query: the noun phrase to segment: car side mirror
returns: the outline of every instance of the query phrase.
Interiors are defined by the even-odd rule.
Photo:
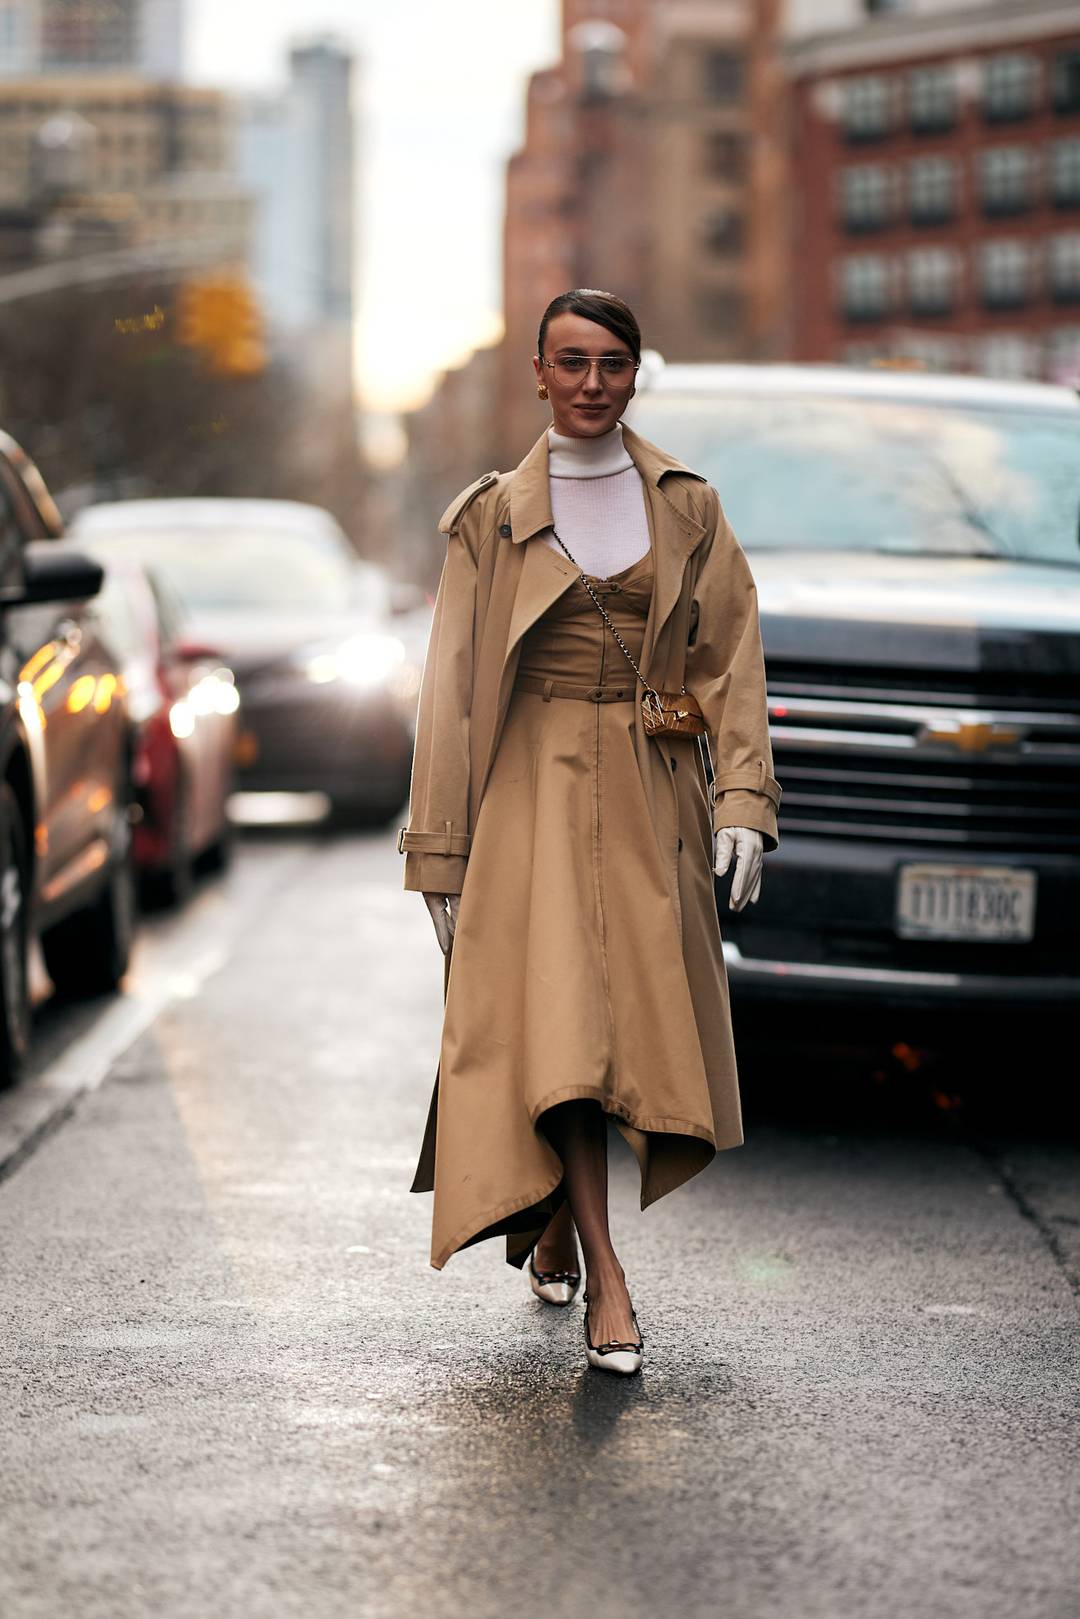
[[[83,600],[98,595],[104,579],[104,566],[75,549],[54,541],[31,541],[23,548],[23,581],[0,588],[0,605],[17,606]]]

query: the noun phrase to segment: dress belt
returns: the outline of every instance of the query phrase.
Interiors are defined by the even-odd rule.
[[[619,686],[608,685],[602,686],[570,683],[537,676],[517,675],[514,684],[514,689],[542,695],[546,702],[556,697],[590,701],[597,703],[635,700],[636,685],[628,681]]]

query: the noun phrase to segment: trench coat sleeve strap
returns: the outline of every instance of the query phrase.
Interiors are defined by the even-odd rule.
[[[686,687],[701,704],[713,754],[714,778],[713,829],[741,826],[760,831],[767,852],[778,847],[777,815],[782,791],[774,775],[768,720],[768,709],[756,590],[748,562],[725,516],[715,490],[707,488],[706,534],[699,547],[686,666]]]
[[[399,832],[398,849],[406,854],[404,888],[414,891],[454,894],[462,891],[471,838],[469,819],[470,758],[469,726],[472,695],[474,623],[477,569],[473,548],[461,530],[460,517],[473,498],[495,481],[495,474],[486,474],[453,502],[440,522],[440,531],[447,534],[447,551],[438,590],[420,694],[410,796],[409,824]]]

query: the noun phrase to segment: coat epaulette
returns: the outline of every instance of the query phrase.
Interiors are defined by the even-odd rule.
[[[440,533],[449,534],[455,531],[463,514],[477,495],[497,482],[499,474],[496,470],[483,475],[458,495],[450,504],[439,521],[438,528]]]

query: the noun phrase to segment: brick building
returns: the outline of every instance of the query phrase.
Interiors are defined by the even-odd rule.
[[[1068,376],[1080,363],[1080,14],[1074,0],[924,5],[866,17],[855,26],[804,37],[787,46],[791,81],[791,352],[797,359],[857,361],[887,356],[910,357],[937,368],[975,371],[998,376]]]
[[[776,47],[780,0],[563,0],[563,50],[558,66],[534,76],[529,87],[525,141],[508,166],[504,251],[504,311],[506,327],[501,388],[505,464],[512,464],[541,430],[547,414],[531,396],[529,367],[539,314],[553,295],[571,286],[600,286],[624,296],[639,314],[648,343],[671,359],[768,357],[780,352],[784,288],[783,230],[777,228],[784,182],[782,63]]]

